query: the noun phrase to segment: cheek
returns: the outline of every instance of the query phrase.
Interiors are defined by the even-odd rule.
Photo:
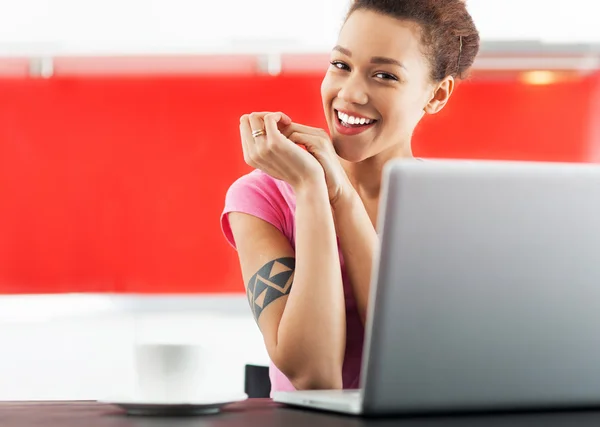
[[[322,100],[325,105],[331,102],[335,96],[337,92],[335,88],[335,80],[330,73],[326,73],[326,74],[321,84],[321,94]]]
[[[401,100],[397,100],[392,104],[390,104],[390,108],[387,112],[388,122],[387,120],[386,132],[399,136],[411,133],[422,116],[422,109],[419,102],[417,100],[403,99]]]
[[[387,121],[392,123],[392,127],[395,125],[403,127],[407,121],[410,117],[412,115],[411,110],[412,109],[409,103],[404,100],[394,100],[394,102],[389,104],[390,107],[386,115],[392,119]]]

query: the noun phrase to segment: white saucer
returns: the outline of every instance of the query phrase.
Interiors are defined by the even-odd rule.
[[[219,413],[222,407],[229,404],[246,400],[249,397],[243,393],[229,396],[219,396],[214,398],[196,399],[192,401],[144,401],[140,400],[119,398],[98,400],[98,402],[118,406],[126,411],[127,415],[160,416],[181,416],[206,415]]]

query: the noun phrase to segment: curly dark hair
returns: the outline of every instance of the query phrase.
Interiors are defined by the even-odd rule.
[[[431,66],[431,78],[435,81],[440,81],[449,76],[459,79],[465,79],[479,51],[480,43],[480,36],[472,18],[466,7],[465,0],[354,0],[347,15],[346,20],[357,10],[368,10],[402,20],[415,22],[421,27],[423,52]]]

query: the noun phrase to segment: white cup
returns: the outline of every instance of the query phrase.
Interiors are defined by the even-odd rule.
[[[135,358],[136,400],[151,403],[192,403],[210,393],[206,388],[206,382],[207,362],[205,353],[200,346],[184,344],[140,344],[135,346]]]

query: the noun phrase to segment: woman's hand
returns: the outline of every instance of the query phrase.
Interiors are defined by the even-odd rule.
[[[297,145],[285,136],[281,131],[289,129],[292,124],[291,118],[282,113],[254,113],[240,117],[240,130],[245,163],[266,173],[274,178],[288,182],[294,189],[307,183],[317,182],[325,177],[323,169],[315,157]],[[253,131],[265,130],[263,135],[253,136]]]
[[[342,166],[328,134],[322,129],[316,128],[294,123],[292,123],[281,130],[292,142],[306,147],[307,151],[316,158],[324,171],[328,190],[330,203],[333,207],[345,197],[350,197],[355,191]]]

